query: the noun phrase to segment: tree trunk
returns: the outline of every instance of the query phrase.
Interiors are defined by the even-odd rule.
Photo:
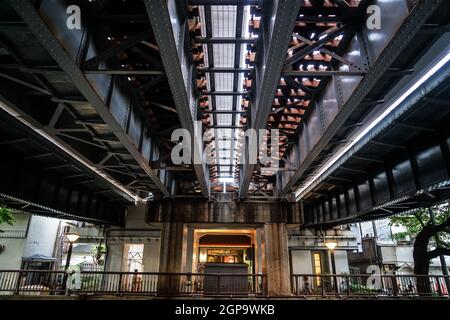
[[[450,217],[445,221],[439,225],[431,224],[424,225],[422,230],[418,233],[414,243],[413,257],[414,259],[414,274],[417,275],[417,288],[419,295],[428,295],[432,294],[432,290],[430,281],[428,277],[430,261],[434,258],[440,255],[450,255],[450,249],[446,248],[438,248],[430,252],[428,249],[429,242],[432,237],[437,235],[438,232],[448,232],[450,227]]]
[[[413,255],[414,261],[414,274],[419,276],[424,275],[429,275],[429,270],[430,260],[428,254],[428,246],[429,240],[433,234],[431,229],[429,226],[425,226],[418,234],[415,240],[414,245]],[[431,294],[431,287],[430,282],[427,277],[417,277],[417,290],[420,295],[427,295]]]

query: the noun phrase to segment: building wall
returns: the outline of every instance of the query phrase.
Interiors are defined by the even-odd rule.
[[[292,274],[313,274],[312,263],[312,250],[291,250],[291,258]],[[336,271],[338,274],[345,273],[349,273],[349,267],[347,254],[347,250],[335,250],[335,261]],[[331,259],[328,254],[328,264],[329,262],[328,270],[332,270],[331,265]]]
[[[15,220],[16,220],[12,226],[5,224],[0,224],[0,230],[3,230],[4,232],[0,234],[0,245],[4,245],[5,249],[0,255],[0,270],[8,270],[6,269],[15,270],[20,269],[24,250],[25,248],[26,240],[25,236],[27,231],[28,223],[30,217],[28,214],[18,213],[14,213]]]
[[[338,274],[347,273],[348,275],[349,271],[349,267],[348,260],[347,250],[335,250],[334,256],[335,254],[335,259],[336,273]]]
[[[331,273],[332,267],[329,251],[325,245],[324,241],[333,241],[337,242],[337,246],[334,251],[336,271],[338,274],[343,273],[349,273],[348,252],[357,249],[357,240],[356,233],[360,231],[353,227],[344,228],[339,227],[323,231],[323,234],[312,229],[304,229],[292,228],[289,237],[289,245],[291,261],[291,272],[295,274],[313,274],[312,252],[322,251],[326,261],[324,261],[323,272]]]
[[[154,242],[148,243],[144,245],[144,271],[147,272],[158,272],[159,270],[160,245],[160,244],[159,240],[158,242]]]
[[[413,253],[413,245],[380,245],[380,249],[382,254],[383,264],[394,264],[398,267],[404,267],[401,269],[401,273],[413,273],[414,262]],[[436,274],[438,275],[443,274],[442,269],[441,263],[439,258],[436,258],[431,261],[430,266],[430,274]],[[447,255],[446,259],[447,266],[450,270],[450,259]]]
[[[383,263],[387,264],[391,264],[402,265],[405,263],[409,263],[413,261],[413,246],[380,246],[382,257]]]
[[[139,203],[137,205],[131,206],[127,208],[126,224],[125,228],[128,229],[150,229],[151,227],[146,222],[146,215],[147,209],[145,204]]]
[[[135,206],[129,206],[127,213],[126,225],[124,229],[112,229],[107,231],[108,237],[107,246],[108,254],[106,262],[105,270],[115,272],[127,270],[127,252],[124,251],[127,244],[144,244],[143,258],[144,272],[159,272],[160,246],[160,231],[157,226],[146,223],[146,209],[145,205],[140,203]]]
[[[144,246],[143,258],[144,272],[159,272],[160,246],[160,242],[155,240],[149,241],[143,241],[139,242],[138,238],[134,239],[129,239],[113,243],[108,243],[108,255],[106,263],[105,271],[118,272],[123,271],[127,271],[127,261],[125,249],[126,244],[143,244]]]
[[[312,266],[311,251],[309,250],[291,250],[291,264],[292,268],[291,272],[294,274],[311,274],[313,273]]]
[[[122,263],[124,252],[124,244],[122,243],[116,243],[112,244],[108,243],[107,250],[107,255],[106,262],[105,271],[115,272],[119,272],[122,271]]]
[[[374,224],[376,228],[377,240],[378,243],[387,244],[395,244],[392,238],[392,235],[397,233],[406,231],[406,228],[402,226],[391,226],[389,219],[382,219],[378,220],[358,223],[358,228],[360,228],[360,233],[363,238],[369,237],[373,237],[375,233],[373,228]],[[361,238],[358,234],[358,241],[361,242]],[[404,240],[410,240],[408,235]]]
[[[52,257],[54,254],[55,243],[58,232],[59,225],[61,220],[53,218],[49,218],[40,216],[33,215],[31,217],[28,234],[26,241],[25,249],[23,253],[23,257],[29,257],[38,254],[44,255],[50,257]]]
[[[59,225],[61,220],[53,218],[50,218],[22,213],[14,213],[15,221],[12,226],[1,224],[0,229],[6,231],[0,237],[0,244],[5,245],[6,249],[0,256],[0,269],[21,269],[22,258],[29,257],[38,254],[44,255],[50,257],[54,256],[55,243],[58,232]]]
[[[20,269],[22,260],[22,253],[25,247],[25,239],[1,239],[0,244],[5,245],[5,249],[0,255],[0,270],[16,270]]]

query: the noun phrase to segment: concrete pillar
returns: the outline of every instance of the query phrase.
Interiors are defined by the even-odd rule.
[[[195,270],[193,270],[193,263],[194,245],[193,247],[194,241],[194,229],[191,227],[185,227],[184,229],[187,234],[185,243],[186,245],[186,262],[184,267],[183,268],[184,272],[191,272],[195,273]]]
[[[107,246],[107,251],[108,249],[105,267],[105,271],[112,272],[118,272],[125,271],[124,269],[123,271],[124,249],[124,244],[122,243],[109,243]]]
[[[178,273],[182,272],[184,263],[183,262],[183,249],[184,227],[184,223],[163,223],[162,227],[161,240],[160,263],[159,272],[164,273]],[[162,293],[178,292],[182,278],[182,277],[171,274],[160,275],[158,282],[158,290]]]
[[[267,288],[269,296],[287,296],[291,295],[291,289],[289,265],[288,234],[286,224],[282,223],[266,223],[264,226],[265,260],[266,261],[264,273],[267,273]]]

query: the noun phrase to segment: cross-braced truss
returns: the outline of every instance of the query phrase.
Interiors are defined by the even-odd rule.
[[[367,116],[384,105],[384,97],[400,80],[413,75],[415,64],[447,29],[442,0],[392,2],[371,0],[208,0],[78,1],[83,13],[82,30],[68,30],[65,22],[66,8],[62,1],[8,1],[0,3],[0,68],[2,109],[11,115],[28,120],[29,126],[42,131],[51,141],[93,170],[116,193],[117,188],[132,197],[209,197],[219,192],[233,193],[233,199],[274,200],[292,199],[294,193],[300,194],[319,168],[360,128],[366,126]],[[196,132],[195,121],[200,121],[207,141],[196,141],[191,145],[190,164],[174,164],[170,153],[176,143],[170,139],[174,129],[185,128],[193,138]],[[243,133],[249,129],[265,131],[270,136],[272,128],[280,132],[278,150],[272,148],[272,142],[265,144],[256,136]],[[382,30],[373,30],[367,27],[367,7],[376,4],[382,11]],[[253,163],[249,161],[255,146],[259,156],[264,156],[271,161]],[[387,148],[396,144],[380,139],[369,143]],[[348,179],[341,174],[332,174],[324,182]],[[315,188],[306,198],[322,197]],[[27,157],[46,158],[45,152],[38,152]],[[339,172],[356,172],[354,167],[345,166]],[[205,164],[204,152],[213,159]]]

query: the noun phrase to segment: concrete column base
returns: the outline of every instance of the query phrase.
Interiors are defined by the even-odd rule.
[[[292,296],[289,265],[288,234],[286,224],[282,223],[267,223],[264,225],[265,255],[266,264],[265,272],[267,275],[267,288],[269,296]]]
[[[159,272],[164,273],[182,273],[183,242],[184,232],[183,234],[184,224],[182,223],[163,223],[161,237],[161,244],[160,265]],[[158,292],[165,293],[178,292],[182,278],[179,276],[169,274],[165,275],[159,275],[158,284]]]

